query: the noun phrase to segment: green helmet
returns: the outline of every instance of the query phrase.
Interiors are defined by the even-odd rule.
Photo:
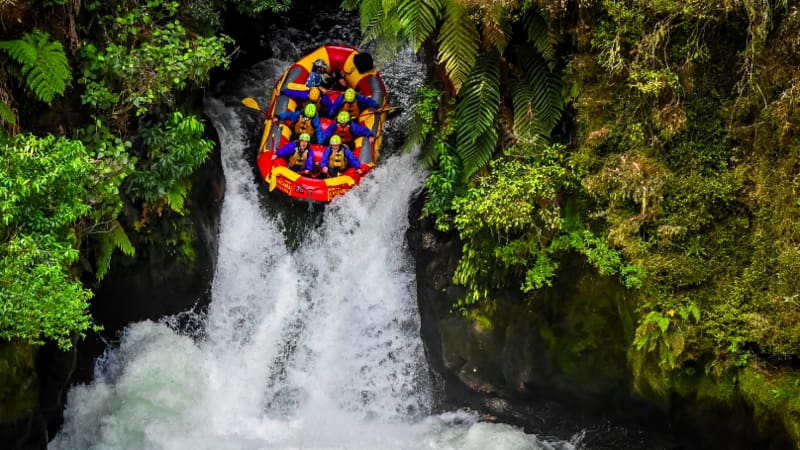
[[[350,121],[350,115],[347,111],[343,111],[337,114],[337,122],[342,124],[347,123]]]
[[[316,106],[312,103],[310,103],[305,106],[304,111],[304,115],[309,118],[315,117],[317,110]]]
[[[330,138],[330,144],[333,145],[340,145],[342,141],[341,137],[337,135],[335,135]]]
[[[301,133],[298,138],[299,141],[303,141],[310,142],[311,138],[309,134],[307,133]]]
[[[349,88],[345,91],[344,96],[344,98],[347,103],[355,101],[356,97],[356,93],[354,89],[350,88]]]

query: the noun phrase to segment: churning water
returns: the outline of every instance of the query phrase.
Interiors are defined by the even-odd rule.
[[[462,411],[433,415],[434,400],[432,383],[420,336],[413,265],[404,243],[410,199],[425,181],[413,154],[389,156],[350,194],[337,199],[322,212],[294,219],[292,231],[280,206],[259,195],[260,183],[253,170],[254,142],[260,132],[251,112],[239,106],[241,96],[256,96],[263,104],[279,73],[300,53],[260,63],[251,72],[246,92],[226,92],[206,99],[206,113],[219,134],[226,184],[212,301],[203,319],[203,332],[192,335],[164,322],[139,322],[128,327],[118,346],[106,352],[92,384],[73,388],[69,393],[63,428],[50,445],[56,449],[237,449],[500,449],[573,448],[566,442],[544,442],[509,425],[482,423],[475,414]],[[383,71],[394,102],[409,102],[419,70],[410,52]]]

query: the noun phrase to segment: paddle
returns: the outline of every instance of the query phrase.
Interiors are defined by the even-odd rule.
[[[375,114],[379,114],[383,112],[392,110],[401,109],[404,107],[402,106],[390,106],[388,107],[379,109],[375,111],[359,114],[358,118],[359,117],[362,117]]]
[[[269,117],[268,113],[262,110],[259,105],[257,101],[252,98],[248,97],[243,99],[242,98],[242,103],[247,107],[258,111],[261,112],[264,117]]]

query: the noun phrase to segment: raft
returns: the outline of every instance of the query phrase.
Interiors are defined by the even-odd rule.
[[[258,152],[257,163],[261,176],[268,184],[270,192],[276,190],[294,199],[324,204],[350,191],[375,165],[379,158],[379,150],[382,140],[382,129],[387,116],[388,97],[384,83],[377,71],[369,65],[368,70],[361,64],[357,64],[359,51],[353,47],[342,45],[324,45],[300,59],[287,68],[273,89],[269,106],[265,112],[265,125]],[[368,138],[357,137],[351,150],[361,163],[362,175],[358,174],[354,168],[349,168],[339,176],[327,178],[320,171],[320,162],[326,145],[311,143],[314,159],[314,170],[310,176],[302,175],[290,169],[283,158],[272,159],[273,153],[291,140],[292,130],[289,123],[273,124],[271,119],[286,111],[293,111],[304,106],[281,92],[287,89],[306,89],[305,84],[314,63],[321,58],[327,65],[329,75],[340,70],[343,74],[348,87],[353,88],[359,93],[375,100],[379,107],[362,110],[357,122],[369,128],[375,137],[374,146],[370,143]],[[320,115],[323,130],[334,124],[334,120]],[[325,93],[334,101],[336,96],[343,95],[344,86],[341,91],[332,89]],[[358,65],[366,72],[359,72]]]

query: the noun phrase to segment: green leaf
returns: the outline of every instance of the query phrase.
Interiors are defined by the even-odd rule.
[[[469,75],[478,55],[480,47],[480,37],[477,26],[460,2],[448,2],[438,40],[439,46],[438,56],[445,67],[446,72],[456,92],[460,90],[462,85]]]
[[[457,139],[456,152],[462,160],[465,177],[470,177],[489,162],[496,146],[498,135],[496,125],[496,120],[500,105],[500,68],[497,54],[492,51],[481,56],[463,87],[459,95],[455,111],[457,127],[456,131]]]
[[[12,125],[16,125],[16,116],[13,111],[9,106],[4,103],[0,102],[0,116],[3,120]]]
[[[444,7],[445,0],[400,0],[397,5],[398,21],[404,31],[409,37],[415,51],[417,51],[425,40],[436,30],[437,22]]]
[[[514,130],[518,137],[524,140],[532,140],[539,136],[547,139],[561,117],[565,104],[562,94],[563,90],[563,83],[558,75],[550,70],[545,60],[532,49],[523,47],[518,49],[524,75],[513,82],[512,87],[512,103],[514,110]]]
[[[61,43],[57,41],[50,41],[50,35],[37,29],[24,35],[22,39],[13,41],[0,41],[0,47],[8,52],[16,61],[22,65],[21,71],[27,86],[32,93],[43,102],[50,104],[56,95],[63,95],[72,77],[71,70]]]

